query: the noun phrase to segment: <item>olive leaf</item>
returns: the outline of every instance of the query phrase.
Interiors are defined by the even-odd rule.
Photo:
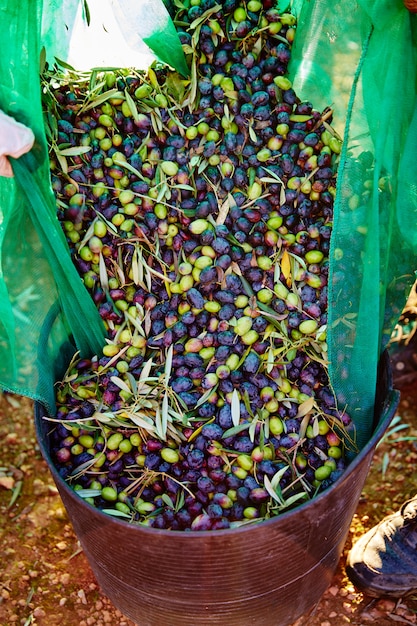
[[[292,285],[291,284],[291,263],[289,254],[287,250],[284,250],[282,255],[281,264],[281,270],[286,280],[288,286]]]
[[[82,106],[78,113],[79,114],[92,108],[95,108],[102,104],[119,93],[119,91],[116,87],[103,93],[92,99],[90,95],[86,102],[83,106]]]
[[[72,479],[77,478],[83,474],[87,471],[93,466],[96,461],[96,459],[94,458],[87,461],[86,461],[75,468],[74,469],[71,473],[69,478]]]
[[[259,420],[257,416],[255,416],[255,417],[250,424],[249,429],[249,435],[250,441],[253,443],[255,441],[256,431]]]
[[[166,357],[165,370],[164,372],[165,376],[165,385],[167,385],[170,377],[171,373],[173,354],[173,345],[170,345],[166,353]]]
[[[100,282],[104,292],[108,292],[109,290],[109,286],[107,270],[102,252],[100,250],[99,259],[99,270]]]
[[[320,432],[319,429],[319,425],[317,417],[316,419],[313,419],[312,425],[313,433],[313,437],[317,437],[318,436]]]
[[[136,394],[137,392],[137,384],[136,380],[132,374],[131,372],[126,372],[125,375],[129,382],[130,387],[133,393]]]
[[[132,255],[131,267],[132,273],[132,277],[134,284],[138,286],[142,284],[143,286],[143,266],[140,260],[140,251],[136,245]]]
[[[116,376],[111,376],[110,378],[112,382],[118,386],[119,388],[128,393],[132,393],[132,389],[127,385],[125,381],[123,381],[120,377]]]
[[[275,359],[274,350],[270,347],[267,352],[267,368],[266,366],[267,373],[271,373],[272,370],[275,364]]]
[[[59,58],[55,57],[55,62],[56,60],[57,65],[63,68],[74,72],[75,70],[75,68],[74,67],[63,60]]]
[[[162,414],[160,409],[158,405],[156,408],[155,419],[155,426],[157,435],[162,439],[165,439],[166,431],[163,427],[163,423]],[[165,395],[164,398],[166,397]]]
[[[146,334],[141,322],[140,319],[134,317],[127,311],[125,311],[124,314],[126,318],[138,332],[142,337],[146,337]]]
[[[296,417],[297,418],[303,417],[309,413],[310,413],[313,408],[315,403],[315,399],[312,395],[299,405],[298,411]]]
[[[190,442],[195,439],[198,435],[200,435],[202,430],[205,425],[205,424],[209,424],[214,422],[215,421],[215,417],[212,418],[206,422],[205,422],[195,429],[192,433],[188,438],[187,441]]]
[[[138,412],[129,411],[125,411],[125,416],[129,419],[139,427],[145,430],[151,434],[156,434],[154,426],[152,420],[146,415],[142,413],[138,415]]]
[[[282,491],[280,486],[280,482],[284,474],[288,471],[288,467],[284,466],[273,475],[272,479],[269,479],[268,475],[264,475],[264,485],[266,489],[273,499],[277,501],[281,505],[283,502]]]
[[[114,517],[119,517],[131,520],[131,515],[117,509],[102,509],[103,513],[105,513]]]
[[[240,400],[239,393],[236,388],[235,388],[232,393],[231,404],[231,409],[232,421],[235,427],[239,424],[240,420]]]
[[[165,84],[165,88],[167,93],[171,95],[178,104],[182,103],[185,95],[186,89],[186,83],[178,74],[172,73],[168,75]],[[186,126],[177,119],[175,119],[171,111],[168,110],[168,114],[179,127],[186,129]]]
[[[55,149],[57,159],[59,163],[61,169],[64,174],[68,174],[68,164],[67,160],[57,148],[56,151]]]
[[[124,93],[126,100],[126,102],[132,114],[133,118],[136,122],[139,120],[139,115],[135,102],[129,93],[130,92],[126,89],[125,89]]]
[[[249,124],[248,129],[249,135],[252,142],[257,143],[258,139],[256,134],[253,128],[253,124]]]
[[[168,507],[174,510],[175,509],[175,505],[173,501],[168,494],[164,493],[162,493],[161,496],[161,498]]]
[[[227,217],[229,210],[233,204],[231,204],[231,198],[235,205],[235,203],[232,195],[229,193],[221,205],[219,209],[219,212],[216,221],[216,225],[223,225]]]
[[[264,476],[264,486],[272,498],[277,504],[277,511],[279,512],[291,506],[300,500],[304,500],[308,498],[307,488],[308,488],[300,476],[296,478],[293,482],[284,489],[281,489],[280,482],[284,474],[288,471],[288,467],[284,466],[271,478],[271,481],[267,475]],[[291,495],[287,497],[283,494],[291,489],[296,482],[300,482],[305,490]]]
[[[310,419],[310,415],[306,414],[301,421],[299,429],[299,433],[300,439],[303,439],[306,433],[307,428],[309,424]]]
[[[101,490],[99,489],[94,489],[90,488],[92,489],[81,489],[77,490],[77,495],[83,498],[91,498],[96,497],[101,495]]]
[[[215,385],[215,386],[207,390],[198,400],[195,406],[195,409],[199,407],[203,404],[214,394],[216,390],[218,385]]]
[[[166,437],[167,427],[169,419],[169,400],[168,393],[166,392],[163,397],[161,409],[161,424],[162,430],[161,430],[164,440]]]
[[[206,20],[213,14],[221,10],[221,4],[217,4],[211,8],[207,10],[198,17],[191,23],[189,28],[194,31],[192,39],[194,45],[197,45],[198,43],[201,27]]]
[[[245,423],[239,424],[230,428],[223,432],[222,438],[227,439],[228,437],[232,437],[244,431],[249,429],[251,423],[247,422]]]

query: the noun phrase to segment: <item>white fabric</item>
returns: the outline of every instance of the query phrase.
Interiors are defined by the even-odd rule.
[[[139,35],[132,37],[131,29],[136,27],[129,23],[130,16],[123,22],[123,12],[119,9],[117,19],[114,13],[115,8],[110,0],[88,0],[90,15],[90,25],[86,23],[81,6],[78,10],[67,43],[68,51],[52,51],[59,58],[64,60],[76,69],[86,71],[94,67],[103,68],[107,67],[136,68],[146,70],[155,58],[147,46],[141,39]],[[136,4],[142,5],[143,0],[137,0]],[[129,33],[130,40],[125,36]],[[120,15],[123,23],[120,24]]]

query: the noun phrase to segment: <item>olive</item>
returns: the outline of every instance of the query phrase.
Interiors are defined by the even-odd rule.
[[[327,320],[329,255],[337,157],[341,145],[309,101],[300,101],[286,75],[294,32],[293,15],[279,12],[272,0],[226,0],[213,14],[214,0],[192,0],[190,8],[176,7],[180,40],[195,48],[195,99],[183,107],[172,106],[178,89],[189,89],[174,80],[170,69],[159,66],[148,75],[111,72],[114,85],[140,102],[135,116],[127,100],[111,99],[79,113],[66,86],[55,88],[62,119],[58,121],[58,140],[92,148],[82,157],[68,158],[72,182],[54,166],[53,189],[60,200],[58,210],[74,262],[103,319],[109,342],[96,360],[81,360],[75,366],[71,394],[63,386],[57,390],[59,415],[66,419],[88,418],[92,429],[98,401],[110,411],[129,411],[142,375],[152,361],[148,383],[167,397],[182,420],[168,423],[179,436],[175,441],[152,432],[143,437],[133,423],[106,431],[106,439],[93,431],[57,429],[53,436],[56,462],[66,476],[84,460],[105,473],[97,481],[101,495],[91,499],[96,506],[107,508],[123,504],[137,520],[157,528],[208,530],[230,526],[231,522],[263,518],[269,496],[263,481],[283,468],[282,486],[289,485],[294,470],[316,489],[325,489],[344,467],[343,437],[334,441],[308,424],[305,437],[299,438],[298,404],[312,396],[324,414],[349,422],[348,416],[339,417],[324,363],[311,361],[304,350],[293,346],[312,341]],[[133,477],[150,470],[161,473],[155,481],[135,490]],[[183,490],[185,502],[178,511],[168,506],[164,494],[174,502]],[[289,349],[277,329],[277,323],[294,345]],[[78,485],[89,487],[90,478],[85,474]],[[289,466],[282,461],[283,453],[294,459]]]

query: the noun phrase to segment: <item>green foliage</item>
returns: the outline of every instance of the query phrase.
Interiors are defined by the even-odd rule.
[[[390,448],[401,442],[410,442],[417,441],[417,436],[409,435],[403,436],[398,434],[410,429],[410,425],[403,422],[401,416],[396,415],[382,438],[381,438],[376,447],[377,448],[384,444],[390,446]],[[381,470],[383,478],[385,477],[390,461],[390,449],[383,454]]]

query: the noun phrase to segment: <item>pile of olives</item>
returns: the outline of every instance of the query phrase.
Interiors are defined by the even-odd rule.
[[[173,16],[190,69],[189,79],[157,63],[147,70],[95,71],[86,76],[72,71],[45,73],[44,96],[49,119],[52,186],[57,200],[57,211],[74,263],[104,322],[107,339],[101,355],[72,362],[57,389],[56,427],[51,435],[52,455],[62,476],[90,503],[110,513],[152,527],[176,530],[216,530],[271,517],[308,499],[331,484],[346,468],[346,450],[351,444],[351,419],[336,402],[328,379],[326,333],[329,253],[340,139],[331,127],[332,110],[319,111],[297,97],[287,74],[296,27],[294,15],[276,10],[273,0],[190,1]]]

